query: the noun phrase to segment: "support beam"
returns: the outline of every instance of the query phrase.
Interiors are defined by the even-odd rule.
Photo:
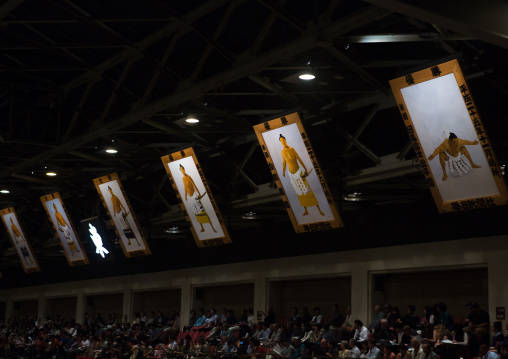
[[[360,66],[354,61],[337,49],[332,43],[324,42],[320,41],[317,45],[323,48],[332,56],[345,65],[350,69],[356,73],[363,79],[367,82],[387,95],[392,92],[384,85],[373,76]]]
[[[170,43],[166,49],[160,61],[160,68],[155,70],[153,75],[148,85],[145,90],[145,91],[141,100],[142,103],[146,103],[153,89],[159,78],[162,73],[160,69],[164,68],[164,67],[168,60],[170,55],[174,48],[179,37],[178,33],[174,33],[172,37]]]
[[[356,147],[368,157],[372,160],[377,164],[381,164],[381,159],[376,155],[366,146],[356,139],[353,138],[353,136],[343,129],[336,124],[332,122],[334,129],[353,144]]]
[[[143,120],[147,121],[152,116],[191,99],[199,97],[202,93],[215,88],[218,83],[227,84],[245,77],[245,74],[259,72],[264,68],[279,62],[283,59],[299,54],[315,47],[316,40],[320,38],[331,38],[343,35],[387,16],[390,12],[374,7],[369,7],[321,28],[316,28],[305,35],[273,50],[256,57],[249,56],[247,53],[240,56],[237,62],[233,67],[200,82],[195,84],[189,83],[182,84],[177,91],[161,99],[144,106],[140,103],[132,106],[130,112],[108,123],[107,127],[103,126],[96,128],[63,144],[58,147],[41,153],[26,161],[21,162],[13,166],[0,171],[0,178],[4,178],[36,164],[43,162],[47,159],[66,152],[108,134]],[[71,88],[87,81],[88,77],[80,77],[71,83]],[[214,0],[213,4],[222,2]],[[115,56],[116,61],[120,62],[123,58],[118,60]],[[70,89],[68,84],[65,89]],[[195,137],[191,142],[196,142]]]
[[[255,74],[248,77],[253,81],[284,98],[292,104],[298,106],[303,106],[309,111],[316,114],[320,112],[318,108],[314,108],[314,107],[308,104],[304,104],[304,102],[296,96],[290,93],[285,90],[281,86],[276,83],[272,82],[267,78]]]
[[[192,133],[187,133],[183,131],[174,129],[168,126],[152,120],[142,120],[142,122],[146,124],[164,131],[170,134],[187,140],[192,143],[193,142],[199,143],[200,144],[206,147],[210,147],[210,146],[207,142],[193,136]]]
[[[88,98],[90,91],[95,83],[94,81],[90,81],[87,85],[76,108],[69,124],[68,125],[63,137],[63,142],[64,142],[68,139],[81,112],[81,110]]]
[[[100,122],[104,122],[104,121],[108,114],[116,98],[118,92],[121,88],[130,69],[133,63],[132,59],[128,59],[121,73],[105,106],[105,107],[102,112],[101,115],[96,121]]]
[[[272,11],[269,16],[265,21],[252,46],[250,50],[253,54],[257,54],[259,48],[265,39],[271,27],[277,16],[277,12],[273,10]],[[277,0],[276,7],[281,7],[285,1],[286,0]]]
[[[380,106],[379,104],[374,104],[371,109],[360,125],[353,134],[352,137],[355,140],[357,140],[377,112],[379,110]],[[349,141],[346,145],[343,151],[343,154],[347,153],[353,144],[353,142]]]
[[[237,5],[237,1],[232,1],[229,5],[214,33],[210,41],[208,41],[207,45],[198,63],[194,69],[191,77],[191,81],[195,81],[201,70],[206,62],[211,51],[214,47],[211,41],[216,42],[219,37],[224,29],[234,9]]]
[[[508,2],[501,0],[486,0],[468,3],[466,7],[464,2],[459,0],[449,0],[445,1],[431,0],[420,2],[413,2],[397,0],[364,0],[367,2],[385,9],[427,22],[458,33],[468,35],[474,38],[508,49],[508,29],[506,19],[506,15],[508,12]]]
[[[6,17],[20,5],[25,1],[23,0],[6,0],[0,7],[0,19],[4,19]]]
[[[357,185],[392,178],[399,177],[407,174],[420,172],[420,167],[419,160],[416,158],[404,161],[397,159],[397,153],[395,153],[390,155],[381,157],[381,164],[378,166],[368,168],[360,171],[358,175],[347,177],[344,181],[349,186]]]
[[[122,62],[127,58],[132,57],[134,63],[144,57],[142,53],[146,48],[155,43],[178,31],[181,36],[191,31],[190,25],[195,21],[223,5],[232,0],[210,0],[197,8],[189,14],[185,15],[183,19],[173,19],[173,21],[159,30],[151,34],[131,47],[126,49],[115,55],[98,65],[92,70],[76,78],[68,83],[63,88],[66,93],[73,89],[88,81],[91,74],[99,75]]]
[[[132,166],[127,164],[126,165],[125,162],[121,162],[125,164],[119,164],[118,161],[110,160],[97,157],[77,151],[73,150],[68,151],[68,153],[74,156],[82,158],[93,162],[100,163],[104,165],[129,171],[132,171]]]

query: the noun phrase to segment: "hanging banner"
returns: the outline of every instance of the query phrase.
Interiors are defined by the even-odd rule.
[[[390,81],[391,86],[422,171],[440,212],[449,212],[493,207],[506,204],[508,197],[507,188],[498,163],[457,60],[453,60]]]
[[[161,158],[171,183],[187,220],[191,225],[191,231],[198,247],[204,247],[220,245],[231,243],[230,237],[219,210],[208,185],[201,166],[199,164],[192,147],[187,149],[167,155]]]
[[[254,126],[254,128],[274,180],[281,194],[283,202],[291,219],[294,228],[297,233],[344,227],[335,205],[333,198],[319,165],[315,154],[311,146],[310,141],[303,127],[298,112]]]
[[[70,266],[75,266],[89,264],[88,258],[84,250],[80,240],[61,199],[60,194],[57,192],[40,198],[53,228],[60,239],[64,254]]]
[[[13,207],[9,207],[0,211],[2,219],[11,239],[19,257],[25,273],[39,272],[40,268],[38,262],[34,255],[33,251],[27,239],[25,232],[19,223],[18,218]]]
[[[114,224],[116,233],[119,237],[122,248],[126,257],[132,257],[152,254],[141,231],[139,225],[123,188],[117,174],[114,173],[109,175],[94,179],[94,184],[107,211]]]

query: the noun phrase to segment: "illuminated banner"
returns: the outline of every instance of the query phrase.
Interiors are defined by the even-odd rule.
[[[39,272],[40,268],[38,262],[34,255],[25,233],[19,222],[13,207],[0,210],[4,224],[15,247],[19,257],[25,273]]]
[[[206,247],[231,243],[231,239],[222,219],[220,212],[217,206],[192,147],[161,158],[168,175],[170,181],[177,195],[178,200],[185,214],[186,218],[191,224],[191,231],[198,247]]]
[[[89,254],[98,262],[105,262],[114,260],[115,258],[113,247],[108,237],[103,225],[102,220],[98,217],[93,217],[80,221],[89,240],[89,246],[90,250]]]
[[[254,126],[255,131],[275,182],[282,196],[283,203],[287,210],[296,232],[308,232],[343,227],[342,221],[335,206],[333,199],[320,168],[307,135],[300,120],[298,113],[294,113],[289,115]]]
[[[506,204],[508,197],[507,189],[498,163],[457,60],[454,60],[389,81],[391,86],[422,171],[440,212],[446,212],[493,207]]]
[[[73,266],[89,264],[89,261],[73,225],[65,208],[58,192],[41,197],[41,200],[54,229],[59,236],[64,253],[69,265]]]
[[[118,236],[125,255],[131,257],[151,254],[150,250],[142,233],[139,225],[124,191],[117,174],[115,173],[109,175],[94,179],[94,184],[107,211],[114,224]]]

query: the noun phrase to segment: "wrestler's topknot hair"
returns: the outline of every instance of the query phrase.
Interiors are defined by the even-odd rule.
[[[458,137],[453,133],[451,131],[449,134],[449,139],[452,140]]]
[[[181,165],[180,163],[180,168],[185,168]]]
[[[282,138],[286,139],[281,133],[279,139],[279,141],[281,137]]]

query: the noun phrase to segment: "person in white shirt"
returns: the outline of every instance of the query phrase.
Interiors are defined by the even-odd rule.
[[[369,331],[363,324],[364,323],[360,320],[358,319],[354,321],[354,325],[355,333],[353,339],[354,339],[359,342],[361,342],[369,339],[370,332]]]
[[[352,339],[349,340],[350,354],[351,358],[359,358],[361,354],[361,352],[359,348],[358,349],[356,340]]]
[[[320,308],[319,307],[315,307],[314,310],[314,315],[312,319],[311,320],[310,324],[312,325],[316,324],[320,324],[322,320],[322,316],[320,312]]]
[[[380,350],[376,345],[376,341],[373,339],[369,339],[368,342],[368,346],[369,350],[366,355],[366,358],[369,359],[374,359],[379,358],[382,356],[382,352]]]

